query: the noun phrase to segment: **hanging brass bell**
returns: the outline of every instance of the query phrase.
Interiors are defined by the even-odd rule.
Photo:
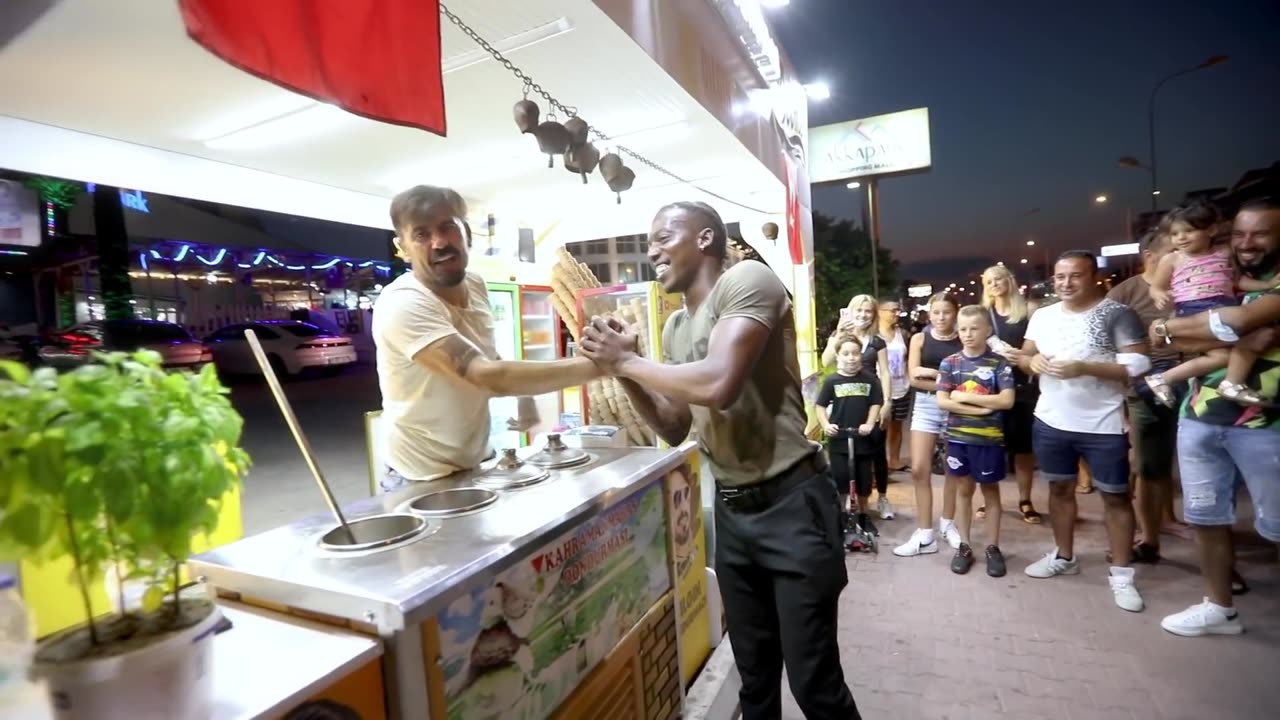
[[[541,152],[548,155],[548,168],[554,167],[554,156],[562,155],[568,151],[570,144],[570,136],[568,130],[560,123],[553,120],[549,120],[538,125],[534,133],[539,145]]]
[[[602,177],[606,182],[611,183],[617,178],[624,166],[621,157],[615,153],[609,152],[599,159],[599,170]]]
[[[589,127],[587,123],[579,117],[575,116],[568,119],[564,125],[570,136],[570,147],[573,148],[579,147],[587,142],[589,134]]]
[[[588,142],[576,147],[571,147],[564,157],[564,166],[566,170],[581,175],[583,184],[587,184],[587,175],[595,170],[600,160],[599,152],[592,143]]]
[[[607,181],[609,188],[617,194],[617,203],[621,204],[621,193],[630,189],[633,185],[636,176],[633,169],[623,166],[612,181]]]
[[[538,127],[540,115],[540,109],[536,103],[527,99],[523,99],[513,105],[513,114],[515,122],[521,133],[527,134],[532,132]]]

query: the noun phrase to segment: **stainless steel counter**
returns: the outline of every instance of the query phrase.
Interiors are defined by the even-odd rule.
[[[331,515],[316,516],[223,546],[194,558],[190,563],[193,575],[202,576],[214,586],[285,605],[375,625],[381,634],[390,635],[441,611],[465,583],[500,572],[520,559],[521,549],[547,539],[617,504],[643,485],[681,464],[686,449],[659,450],[654,448],[589,449],[599,460],[584,468],[552,471],[551,480],[527,488],[501,492],[498,501],[479,514],[433,521],[439,529],[405,545],[382,551],[352,556],[318,550],[317,539],[334,525]],[[476,473],[467,473],[352,503],[342,509],[349,520],[391,512],[410,499],[433,490],[471,486]],[[537,448],[523,450],[526,456]]]

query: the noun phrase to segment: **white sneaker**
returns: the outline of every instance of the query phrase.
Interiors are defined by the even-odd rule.
[[[1077,559],[1065,560],[1058,557],[1058,548],[1055,547],[1052,551],[1025,569],[1025,574],[1030,577],[1043,579],[1053,577],[1058,575],[1079,574],[1079,568]]]
[[[1237,613],[1233,611],[1229,616],[1226,609],[1213,603],[1206,597],[1201,604],[1194,605],[1183,611],[1166,617],[1161,621],[1161,627],[1168,632],[1185,637],[1196,637],[1213,634],[1228,635],[1240,634],[1245,631]]]
[[[1134,612],[1141,612],[1145,606],[1142,598],[1135,586],[1135,569],[1128,567],[1114,567],[1110,568],[1109,582],[1117,606],[1127,611]]]
[[[900,557],[911,557],[924,554],[938,553],[938,543],[931,530],[917,528],[907,542],[894,548],[893,554]]]
[[[962,538],[953,520],[942,519],[940,517],[938,531],[953,549],[958,549],[962,543]]]
[[[886,495],[881,495],[878,500],[877,506],[880,517],[886,520],[890,520],[895,518],[895,511]]]

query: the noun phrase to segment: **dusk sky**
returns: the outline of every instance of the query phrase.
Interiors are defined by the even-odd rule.
[[[1147,99],[1159,79],[1218,54],[1230,55],[1229,62],[1169,81],[1157,99],[1157,153],[1163,209],[1182,198],[1186,191],[1233,184],[1246,170],[1280,161],[1280,4],[1274,0],[1128,0],[1060,2],[995,0],[792,0],[788,7],[769,12],[781,43],[804,81],[825,80],[832,88],[832,99],[810,105],[811,127],[927,105],[930,111],[933,167],[927,173],[886,179],[881,183],[882,241],[906,267],[907,275],[924,279],[956,278],[957,257],[966,269],[979,269],[994,258],[1016,263],[1028,237],[1047,242],[1053,251],[1123,242],[1126,206],[1136,213],[1150,209],[1150,178],[1146,170],[1120,167],[1116,159],[1127,154],[1148,162]],[[860,193],[841,186],[814,188],[815,210],[858,220]],[[1105,207],[1092,202],[1102,192],[1112,197]]]

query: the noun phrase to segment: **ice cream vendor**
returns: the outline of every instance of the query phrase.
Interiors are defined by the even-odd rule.
[[[405,190],[392,199],[390,211],[398,254],[411,265],[411,271],[393,280],[382,291],[374,306],[372,325],[384,420],[387,424],[386,467],[380,469],[380,487],[385,493],[412,481],[428,481],[473,468],[491,456],[489,398],[501,396],[519,396],[519,417],[508,420],[510,429],[524,432],[539,421],[531,396],[585,384],[601,375],[594,362],[582,357],[548,361],[520,361],[500,359],[495,349],[494,322],[484,279],[467,271],[471,238],[464,199],[453,189],[421,185]]]

